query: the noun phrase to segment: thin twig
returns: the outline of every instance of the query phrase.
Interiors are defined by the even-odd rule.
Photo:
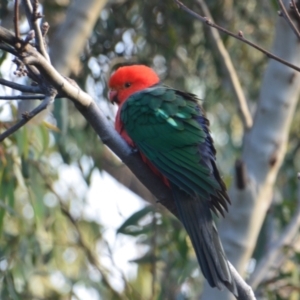
[[[19,1],[17,0],[15,0],[14,11],[14,22],[15,36],[17,40],[20,40],[19,23],[18,25],[19,19]]]
[[[23,4],[25,11],[27,19],[31,29],[34,30],[35,34],[36,45],[35,45],[38,51],[50,62],[50,58],[45,47],[45,44],[42,32],[41,31],[38,20],[42,17],[38,11],[37,12],[38,5],[38,1],[35,0],[34,4],[34,8],[32,5],[30,0],[23,0]]]
[[[226,49],[220,36],[218,31],[214,28],[210,27],[210,31],[212,40],[215,45],[219,55],[222,59],[223,64],[227,74],[232,86],[237,101],[241,119],[243,123],[245,129],[251,129],[253,122],[252,117],[248,106],[247,101],[242,88],[238,77],[227,50]],[[197,2],[204,15],[213,21],[212,17],[208,8],[206,4],[203,0],[197,0]]]
[[[283,0],[278,0],[279,5],[281,9],[281,12],[283,16],[284,17],[291,28],[296,35],[299,40],[300,40],[300,34],[297,28],[291,19],[282,1]]]
[[[1,96],[0,94],[0,100],[32,100],[41,100],[45,98],[45,95],[23,95],[7,96]],[[61,95],[56,95],[55,99],[59,98],[63,98],[62,97]]]
[[[23,118],[17,123],[1,134],[0,135],[0,142],[15,132],[20,128],[22,127],[28,122],[35,116],[42,111],[48,107],[54,100],[56,94],[54,91],[51,95],[47,95],[39,106],[38,106],[30,112],[26,113],[23,114]]]
[[[279,62],[299,72],[300,72],[300,67],[294,65],[275,55],[254,43],[244,38],[242,31],[241,32],[240,30],[238,34],[235,34],[224,28],[216,24],[212,23],[209,19],[198,14],[184,5],[181,1],[177,0],[174,0],[179,7],[200,21],[208,26],[215,28],[222,32],[239,40],[249,45],[263,53],[269,58],[270,58]]]
[[[300,226],[300,183],[298,189],[297,209],[293,217],[290,222],[285,228],[282,232],[280,236],[270,249],[264,256],[260,261],[255,270],[252,274],[248,282],[252,286],[255,290],[258,286],[265,278],[269,274],[270,269],[274,267],[274,262],[279,261],[279,257],[283,250],[285,246],[289,245],[290,247],[293,240],[298,233]]]
[[[45,97],[45,95],[23,95],[7,96],[1,96],[0,94],[0,100],[32,100],[43,100]],[[55,98],[55,99],[59,98],[63,98],[64,97],[60,95],[56,95]]]
[[[45,95],[23,95],[7,96],[1,96],[0,94],[0,100],[41,100],[45,98]]]
[[[3,85],[12,88],[12,89],[27,93],[31,93],[38,94],[43,93],[43,92],[40,87],[36,86],[27,86],[12,82],[8,80],[6,80],[2,78],[0,78],[0,85]]]
[[[290,0],[292,1],[293,9],[294,9],[299,20],[298,21],[300,20],[300,15],[296,2],[295,4],[295,0]]]

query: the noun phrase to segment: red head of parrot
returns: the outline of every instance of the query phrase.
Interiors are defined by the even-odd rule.
[[[144,65],[133,65],[129,66],[120,67],[111,77],[108,84],[109,86],[109,98],[112,103],[118,103],[119,109],[117,115],[116,114],[115,128],[126,141],[129,145],[134,146],[134,144],[132,140],[125,131],[121,122],[120,117],[121,108],[124,102],[133,94],[137,92],[145,89],[159,83],[160,80],[157,74],[150,68]]]
[[[131,66],[120,67],[111,77],[109,81],[109,86],[110,90],[109,95],[110,101],[122,105],[126,100],[130,96],[134,93],[142,90],[157,84],[160,80],[157,74],[150,68],[146,66],[142,65],[133,65]]]

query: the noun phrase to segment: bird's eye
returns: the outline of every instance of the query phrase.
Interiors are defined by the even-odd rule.
[[[131,83],[130,82],[126,82],[124,85],[125,88],[129,88],[131,85]]]

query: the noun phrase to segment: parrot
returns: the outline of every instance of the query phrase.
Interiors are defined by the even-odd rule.
[[[111,76],[108,83],[110,101],[119,105],[115,120],[115,129],[128,144],[132,148],[139,152],[143,161],[163,182],[171,191],[180,220],[183,224],[189,236],[202,272],[211,287],[222,289],[224,286],[237,297],[237,283],[231,271],[213,219],[213,214],[224,216],[230,202],[225,185],[216,166],[216,152],[209,129],[209,123],[199,99],[196,95],[178,90],[164,85],[155,71],[146,65],[131,65],[119,67]]]

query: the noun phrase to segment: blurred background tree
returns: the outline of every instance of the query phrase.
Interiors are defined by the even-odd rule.
[[[30,124],[0,144],[0,232],[0,299],[197,299],[202,294],[204,281],[189,240],[180,223],[160,206],[148,206],[156,201],[130,172],[96,137],[94,132],[74,107],[64,100],[57,100],[51,117],[46,120],[57,125],[57,129],[46,124]],[[242,157],[244,132],[231,87],[220,57],[214,48],[208,28],[178,8],[173,1],[145,1],[127,0],[115,1],[43,0],[39,5],[49,25],[48,44],[52,63],[62,74],[73,79],[94,98],[113,122],[115,109],[107,101],[107,79],[115,66],[139,62],[152,66],[166,84],[197,94],[204,102],[215,142],[219,167],[228,186],[234,186],[234,167],[236,159]],[[263,257],[282,230],[290,221],[297,208],[298,188],[296,175],[299,168],[299,110],[296,108],[290,132],[286,158],[281,168],[267,213],[256,247],[249,264],[242,272],[249,277],[258,261]],[[253,41],[266,49],[270,49],[274,38],[278,7],[275,1],[251,1],[246,3],[227,0],[208,1],[215,22],[234,32],[241,31]],[[262,80],[268,60],[263,54],[234,39],[222,34],[222,40],[232,59],[252,113],[258,108]],[[299,283],[299,250],[296,242],[285,250],[289,257],[281,260],[280,272],[275,272],[260,284],[258,291],[262,299],[296,299],[300,298]],[[135,209],[127,207],[125,213],[120,209],[120,218],[114,232],[107,234],[108,226],[100,216],[87,214],[87,209],[94,209],[90,199],[98,200],[104,215],[120,183],[139,196]],[[127,243],[135,243],[138,250],[132,260],[130,270],[124,270],[114,259],[114,252],[125,251],[121,246]],[[1,126],[4,131],[17,116],[16,103],[11,101],[1,104]],[[1,51],[1,76],[18,82],[26,79],[15,77],[10,55]],[[1,0],[1,26],[13,28],[13,1]],[[114,187],[106,193],[102,187],[91,189],[100,173],[103,178],[109,174],[117,180]],[[185,4],[199,12],[197,1],[187,0]],[[8,88],[2,87],[1,94],[17,94]],[[29,27],[22,21],[21,32],[26,35]],[[124,193],[120,202],[125,208],[128,195]],[[221,299],[206,292],[204,299]]]

